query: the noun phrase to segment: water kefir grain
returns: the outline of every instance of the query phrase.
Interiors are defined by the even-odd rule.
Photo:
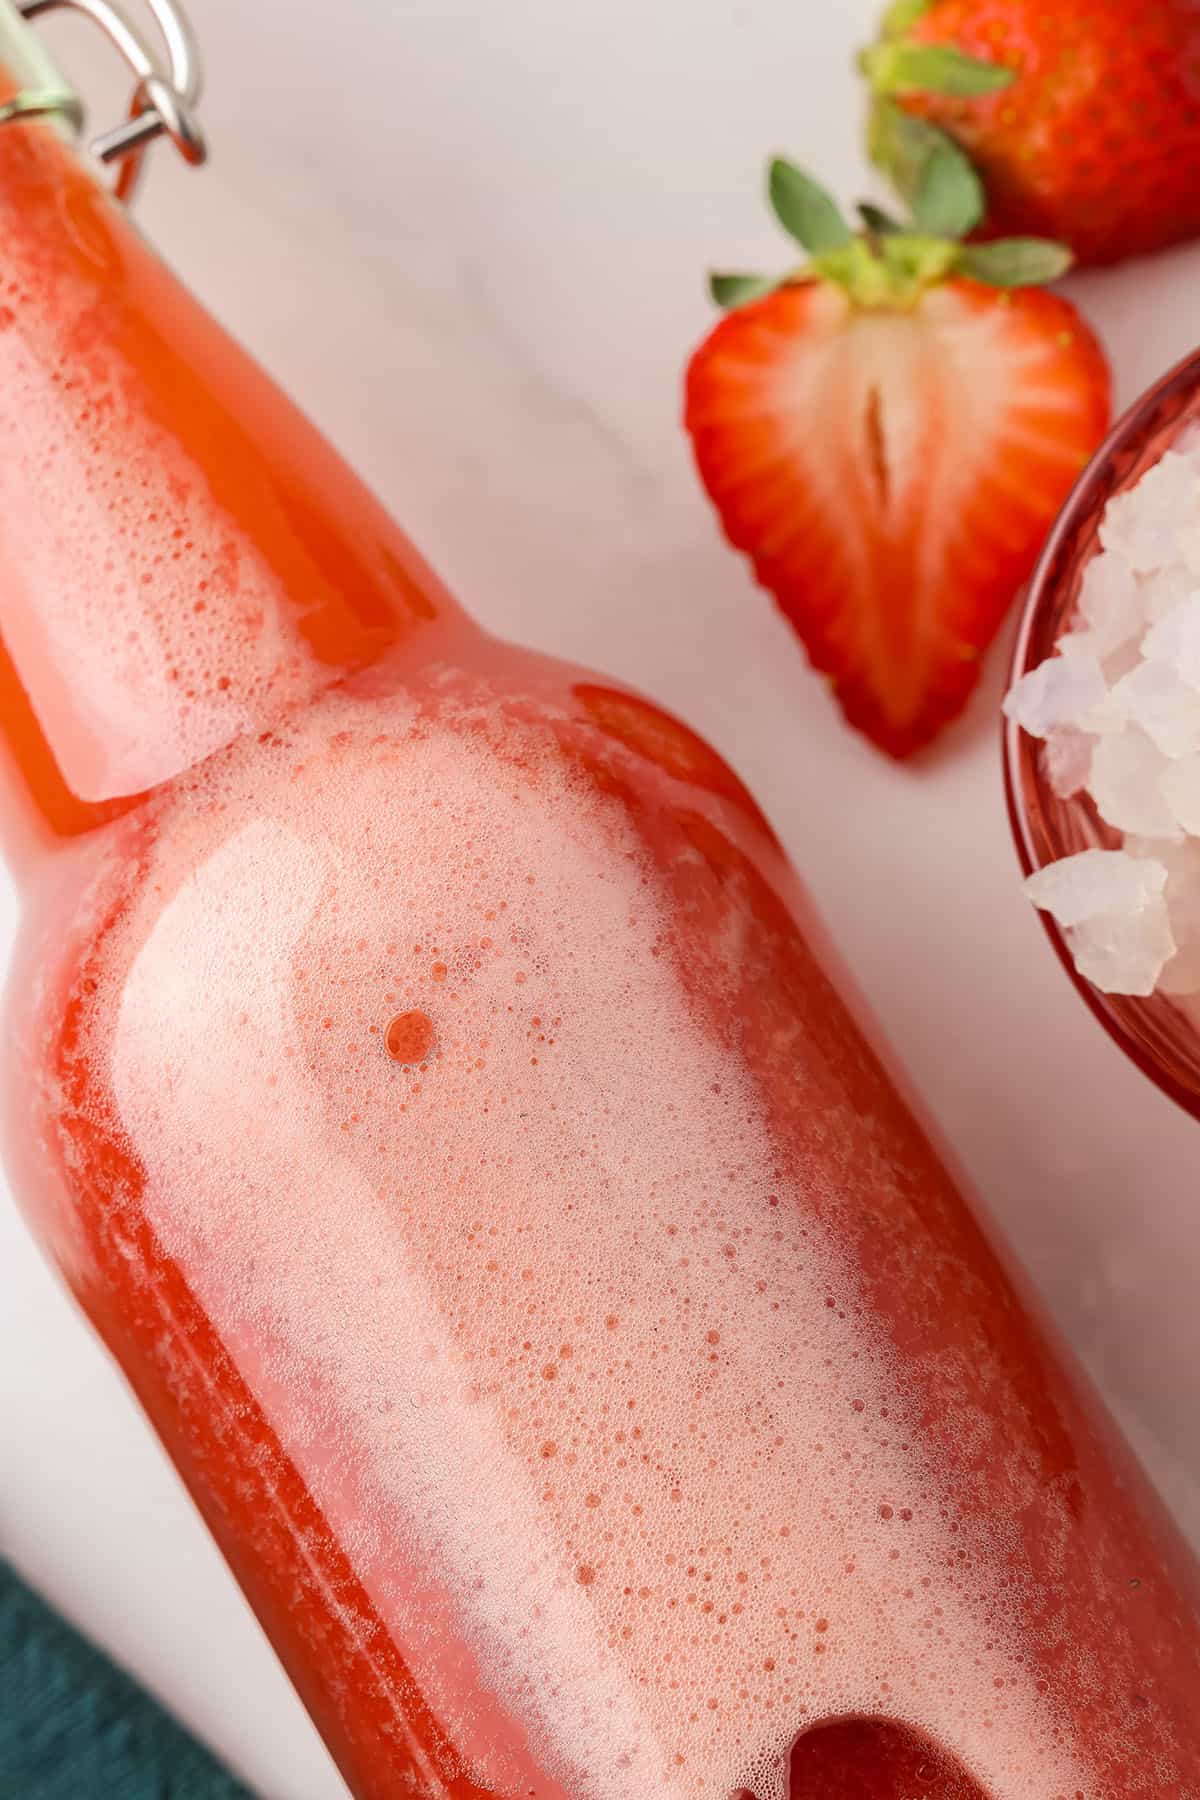
[[[757,1101],[690,1011],[659,939],[666,925],[653,875],[620,809],[535,748],[520,769],[488,747],[485,723],[444,710],[406,742],[406,703],[375,701],[360,734],[354,700],[334,695],[298,717],[274,749],[236,747],[178,790],[142,891],[113,946],[92,1029],[107,1033],[119,1113],[145,1164],[148,1220],[213,1321],[477,1783],[499,1793],[525,1792],[532,1756],[542,1794],[617,1800],[781,1795],[787,1746],[807,1721],[861,1712],[925,1728],[999,1800],[1038,1800],[1082,1786],[1005,1613],[1004,1527],[960,1522],[950,1480],[921,1456],[910,1400],[835,1240],[822,1241],[811,1194],[781,1188]],[[420,1012],[436,1026],[437,1054],[419,1067],[385,1053],[390,1025]]]

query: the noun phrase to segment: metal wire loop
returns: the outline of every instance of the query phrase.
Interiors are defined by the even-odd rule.
[[[116,193],[127,200],[140,176],[145,149],[155,138],[166,135],[189,164],[202,164],[207,154],[204,134],[194,114],[202,83],[200,59],[192,28],[177,0],[145,0],[166,50],[166,67],[114,0],[16,0],[17,9],[27,20],[58,9],[84,14],[104,31],[134,75],[136,83],[127,120],[92,139],[91,150],[102,162],[118,164]],[[61,103],[52,110],[68,111]]]

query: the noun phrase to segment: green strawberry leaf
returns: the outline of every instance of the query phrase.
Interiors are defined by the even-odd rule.
[[[712,298],[723,310],[731,310],[775,291],[785,278],[781,278],[752,274],[725,272],[713,272],[709,278],[709,290]]]
[[[932,6],[934,0],[893,0],[882,19],[881,36],[885,39],[895,39],[903,37]]]
[[[871,159],[889,178],[900,195],[910,207],[914,202],[923,165],[935,147],[942,142],[951,142],[947,135],[925,121],[911,116],[890,100],[879,98],[871,108],[868,127],[868,148]]]
[[[852,232],[829,194],[797,167],[781,158],[777,158],[769,165],[769,201],[779,221],[787,232],[815,257],[850,243]]]
[[[1054,281],[1067,272],[1075,258],[1066,246],[1046,240],[1031,238],[1010,238],[979,245],[964,246],[958,253],[955,266],[963,274],[992,286],[1009,288],[1044,284]]]
[[[966,237],[984,217],[986,201],[982,182],[966,155],[949,137],[941,137],[940,141],[932,142],[919,165],[911,204],[915,222],[922,232],[931,236],[954,239]]]
[[[958,237],[965,235],[981,221],[986,207],[984,188],[968,157],[949,135],[925,121],[911,116],[893,102],[878,98],[870,114],[868,150],[874,163],[884,171],[910,209],[919,228],[928,234]]]
[[[1017,78],[1013,69],[970,55],[950,45],[932,45],[887,41],[870,47],[861,58],[863,70],[878,94],[920,91],[954,97],[981,97],[1006,89]]]
[[[878,237],[887,237],[907,230],[905,224],[872,202],[864,201],[857,204],[856,210],[866,230]]]

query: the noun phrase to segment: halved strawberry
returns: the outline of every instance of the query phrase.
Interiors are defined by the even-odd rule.
[[[1012,282],[1063,266],[1055,248],[1031,243],[969,247],[896,227],[876,212],[868,235],[854,238],[826,196],[787,164],[773,165],[771,198],[790,230],[816,251],[810,270],[775,287],[755,277],[714,277],[714,293],[737,306],[698,348],[686,376],[686,419],[701,476],[732,544],[744,551],[834,688],[846,718],[896,758],[914,753],[961,710],[978,677],[979,659],[1032,566],[1050,523],[1108,426],[1110,381],[1102,350],[1073,308],[1057,296],[1029,287],[997,289],[958,270],[999,273]]]

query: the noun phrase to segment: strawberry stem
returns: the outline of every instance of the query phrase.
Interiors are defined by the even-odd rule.
[[[928,286],[935,285],[942,280],[955,268],[960,254],[957,245],[944,239],[908,233],[901,233],[884,239],[881,246],[882,259],[898,291],[915,297]]]
[[[907,282],[897,282],[895,271],[883,254],[877,254],[866,238],[854,238],[847,244],[813,259],[811,270],[813,274],[841,286],[856,304],[866,309],[902,306],[908,301]],[[900,241],[897,237],[882,240],[883,250]]]
[[[873,202],[864,201],[857,203],[856,210],[867,232],[877,237],[886,237],[903,231],[905,228],[901,221]]]

